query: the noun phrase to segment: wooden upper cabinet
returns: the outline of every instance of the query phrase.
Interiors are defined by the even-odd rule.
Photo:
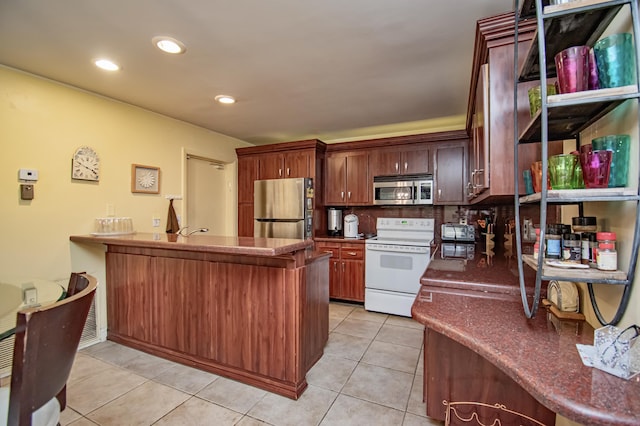
[[[452,142],[436,146],[434,150],[434,162],[435,166],[434,185],[434,204],[443,205],[459,205],[467,203],[467,199],[466,188],[467,178],[466,174],[468,161],[468,141],[464,140],[457,142]]]
[[[309,140],[240,148],[236,149],[238,161],[238,236],[253,236],[253,223],[254,181],[266,179],[293,178],[311,177],[314,181],[314,186],[317,194],[314,199],[314,233],[326,230],[326,214],[324,210],[324,203],[321,195],[324,184],[322,166],[325,157],[326,145],[321,141],[314,139]]]
[[[372,151],[370,161],[371,177],[380,176],[431,173],[431,160],[429,147],[424,146],[408,147],[400,149],[377,149]]]
[[[415,174],[432,173],[430,149],[426,147],[416,147],[403,151],[401,165],[404,174]]]
[[[311,168],[312,170],[312,162],[315,157],[315,153],[308,151],[292,151],[283,155],[284,159],[284,177],[289,178],[312,177]]]
[[[371,187],[368,167],[369,155],[366,151],[359,153],[343,153],[327,155],[326,164],[325,203],[328,205],[367,205],[370,201],[370,196]]]
[[[514,114],[518,113],[518,122],[521,130],[528,125],[530,119],[528,96],[527,90],[531,87],[539,85],[539,81],[519,83],[517,91],[518,109],[514,111],[514,19],[513,12],[478,20],[467,119],[467,129],[472,139],[468,183],[473,203],[488,200],[508,199],[515,194],[514,165]],[[518,177],[520,194],[524,194],[523,170],[528,169],[531,163],[540,159],[540,146],[535,144],[528,144],[519,147]],[[522,22],[519,26],[518,60],[522,64],[535,34],[536,20]],[[549,144],[549,156],[561,153],[561,142]],[[488,102],[484,101],[481,97],[487,97]],[[487,64],[486,68],[482,71],[483,64]]]
[[[300,177],[311,177],[311,163],[314,157],[314,152],[308,151],[291,151],[291,152],[276,154],[277,153],[260,155],[259,174],[259,179],[299,178]]]

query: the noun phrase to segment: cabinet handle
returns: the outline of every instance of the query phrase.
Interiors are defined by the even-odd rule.
[[[344,191],[342,191],[341,194],[341,199],[344,199]]]
[[[345,269],[345,264],[343,261],[342,266],[342,270],[344,273]]]
[[[349,190],[348,195],[348,199],[352,198],[351,197],[351,193]]]
[[[442,190],[440,189],[438,189],[438,200],[440,200],[442,195]]]
[[[470,198],[475,198],[476,194],[475,195],[475,190],[477,187],[478,186],[472,183],[473,182],[468,182],[467,187],[467,197]]]
[[[347,252],[348,255],[352,256],[356,256],[358,254],[355,252]]]
[[[405,162],[404,165],[404,171],[406,172],[408,169],[408,162]]]
[[[286,170],[287,176],[290,176],[290,168],[287,168]]]
[[[399,170],[399,164],[397,161],[395,164],[395,171],[398,172]]]
[[[337,272],[337,263],[338,262],[334,263],[334,272]]]
[[[278,173],[279,177],[282,177],[282,170],[280,167]]]

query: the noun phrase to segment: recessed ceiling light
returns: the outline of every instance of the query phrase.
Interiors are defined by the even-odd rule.
[[[167,53],[174,54],[180,54],[185,52],[186,48],[184,44],[178,40],[170,37],[162,36],[157,36],[152,38],[152,41],[155,46],[161,50]]]
[[[232,104],[236,102],[236,101],[232,96],[224,95],[219,95],[215,97],[215,99],[216,101],[223,104]]]
[[[96,66],[104,70],[111,71],[116,71],[120,69],[120,67],[115,63],[109,60],[105,59],[99,59],[94,62]]]

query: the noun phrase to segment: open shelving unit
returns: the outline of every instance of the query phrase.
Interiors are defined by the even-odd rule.
[[[538,142],[541,147],[543,183],[548,179],[548,141],[553,140],[579,139],[579,133],[628,100],[640,101],[640,92],[637,85],[547,96],[546,84],[541,84],[542,107],[519,134],[514,135],[514,151],[516,239],[520,286],[525,315],[530,318],[536,315],[540,301],[542,281],[558,280],[587,283],[590,299],[598,321],[604,325],[618,323],[627,308],[634,279],[640,241],[640,176],[637,188],[619,188],[552,190],[543,185],[541,191],[524,197],[519,196],[518,145]],[[636,203],[636,215],[631,257],[626,271],[602,271],[595,269],[572,269],[548,265],[542,254],[537,257],[522,254],[522,241],[520,227],[520,208],[522,204],[535,203],[540,204],[540,253],[544,253],[544,248],[548,204],[578,204],[582,216],[583,203],[612,201]],[[518,82],[537,80],[545,83],[549,77],[556,76],[554,55],[570,46],[583,45],[593,46],[624,5],[629,5],[633,27],[636,62],[636,76],[640,76],[640,49],[638,38],[640,33],[637,0],[578,0],[559,5],[549,5],[547,0],[515,0],[516,18],[514,72],[515,76],[514,99],[515,111],[518,106],[517,88]],[[599,309],[594,291],[594,285],[616,285],[624,287],[619,305],[612,319],[606,320]],[[536,18],[536,36],[520,67],[518,67],[518,26],[521,21]],[[536,270],[536,279],[533,300],[530,306],[525,289],[524,266]],[[518,129],[518,114],[514,114],[514,128]],[[640,116],[637,121],[640,127]]]

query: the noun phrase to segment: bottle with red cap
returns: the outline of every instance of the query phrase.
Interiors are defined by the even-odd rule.
[[[596,260],[598,269],[608,271],[613,271],[617,270],[616,234],[613,232],[597,232],[596,235],[598,245],[597,246]]]

